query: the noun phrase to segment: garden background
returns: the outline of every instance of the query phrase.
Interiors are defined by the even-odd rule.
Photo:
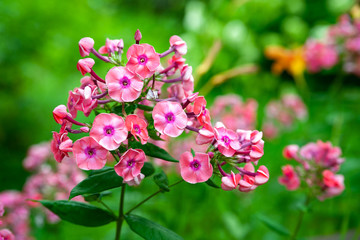
[[[143,42],[151,43],[159,53],[167,49],[169,36],[180,35],[188,44],[188,53],[185,57],[194,70],[204,61],[213,43],[220,40],[222,48],[208,71],[195,77],[196,90],[206,91],[211,105],[216,96],[228,93],[236,93],[244,99],[253,98],[258,101],[257,128],[261,130],[265,104],[285,92],[299,92],[292,77],[285,73],[277,77],[271,73],[271,62],[264,57],[264,47],[274,44],[290,47],[302,45],[309,36],[318,37],[323,35],[328,25],[336,23],[338,16],[349,11],[355,2],[351,0],[250,0],[174,1],[168,0],[98,1],[94,0],[68,1],[19,1],[1,0],[0,5],[0,144],[1,161],[0,191],[8,189],[21,189],[29,174],[22,168],[22,162],[30,145],[51,139],[51,131],[58,129],[51,113],[55,106],[66,102],[68,91],[78,86],[81,75],[75,68],[79,58],[78,41],[83,37],[93,37],[97,46],[104,45],[106,37],[113,39],[124,38],[125,49],[133,43],[133,35],[136,29],[142,30]],[[298,192],[289,192],[276,180],[281,174],[281,166],[287,163],[282,156],[282,150],[286,145],[294,143],[301,145],[320,139],[340,146],[346,159],[340,171],[345,177],[345,190],[341,195],[321,202],[316,200],[306,214],[300,233],[301,237],[323,237],[336,235],[335,239],[360,235],[360,162],[359,134],[360,130],[360,79],[352,75],[344,76],[340,85],[336,79],[339,72],[337,68],[316,74],[304,75],[310,91],[302,96],[309,110],[309,119],[275,138],[265,141],[265,153],[261,163],[269,167],[270,181],[251,193],[227,192],[211,188],[204,184],[193,185],[184,183],[153,199],[136,211],[173,230],[186,239],[282,239],[263,222],[269,220],[280,224],[290,229],[294,227],[305,196]],[[32,233],[38,239],[113,239],[115,223],[99,228],[87,228],[61,222],[56,225],[46,225]],[[215,75],[235,67],[254,63],[260,70],[256,73],[230,78],[219,87],[209,88],[209,79]],[[126,197],[127,204],[135,203],[157,190],[157,185],[145,181],[140,187],[129,191]],[[116,208],[118,193],[106,198],[110,206]],[[124,226],[124,239],[137,239],[138,237]],[[97,65],[99,74],[106,74],[106,63]],[[170,182],[179,178],[175,175],[170,175]]]

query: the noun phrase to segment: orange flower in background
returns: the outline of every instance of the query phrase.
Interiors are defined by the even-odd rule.
[[[296,77],[302,74],[306,68],[305,60],[304,60],[302,47],[291,49],[286,49],[282,47],[278,46],[268,46],[265,50],[265,56],[269,59],[274,60],[272,67],[272,72],[277,75],[281,74],[284,71],[286,71],[294,77]]]

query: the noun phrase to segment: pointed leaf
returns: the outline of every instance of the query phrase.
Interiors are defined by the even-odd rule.
[[[152,111],[153,109],[153,107],[141,104],[138,104],[137,107],[142,110],[147,111]]]
[[[170,190],[168,184],[168,180],[167,176],[164,172],[164,171],[161,170],[161,172],[154,175],[153,180],[154,178],[154,181],[160,188],[161,189],[167,192],[171,191]]]
[[[136,108],[137,108],[137,104],[131,104],[125,107],[125,109],[126,114],[130,115],[128,114],[133,114]]]
[[[142,217],[135,215],[130,214],[125,216],[125,219],[128,224],[133,231],[142,237],[147,240],[182,240],[183,238],[172,231],[156,223]]]
[[[263,215],[262,214],[258,214],[257,216],[259,220],[265,224],[269,229],[279,234],[280,235],[286,236],[290,236],[290,233],[288,229],[284,226]]]
[[[205,183],[210,186],[214,188],[221,188],[219,186],[214,183],[211,179],[208,179]]]
[[[145,177],[151,176],[155,171],[155,170],[154,166],[150,163],[149,162],[145,162],[144,165],[141,170],[141,173],[145,175]]]
[[[63,220],[79,225],[91,227],[101,226],[109,223],[116,220],[114,216],[109,212],[103,209],[87,204],[79,202],[63,200],[55,201],[41,200],[40,203],[54,213]]]
[[[108,168],[104,170],[98,170],[97,172],[93,172],[89,177],[85,179],[77,185],[72,189],[70,194],[69,199],[71,199],[76,196],[86,194],[92,194],[99,193],[103,191],[119,187],[123,184],[123,179],[119,176],[118,176],[113,168]]]
[[[195,157],[195,152],[191,147],[191,152],[193,157]]]
[[[153,157],[172,162],[177,162],[179,161],[174,158],[167,152],[163,149],[151,143],[147,143],[143,145],[139,142],[135,141],[131,142],[129,142],[129,145],[134,149],[142,149],[145,153],[148,156]]]

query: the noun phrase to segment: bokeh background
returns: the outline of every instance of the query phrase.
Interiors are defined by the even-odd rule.
[[[301,46],[309,36],[316,37],[323,36],[327,26],[334,24],[340,15],[350,10],[355,0],[231,0],[192,1],[180,0],[136,0],[116,1],[112,0],[46,1],[42,0],[24,1],[0,0],[0,7],[0,168],[0,191],[7,189],[21,189],[29,174],[22,168],[22,162],[30,145],[51,139],[51,131],[59,129],[51,114],[54,107],[67,101],[68,91],[79,85],[81,74],[75,69],[79,57],[78,42],[82,37],[92,37],[97,47],[103,46],[106,38],[114,39],[123,38],[127,49],[133,42],[133,35],[136,29],[141,29],[143,41],[152,44],[159,53],[169,48],[168,38],[175,34],[181,36],[188,44],[187,62],[195,69],[204,61],[215,41],[220,41],[222,47],[213,64],[204,74],[196,76],[196,90],[206,90],[210,105],[216,96],[228,93],[239,94],[243,99],[252,98],[258,100],[257,129],[261,129],[266,103],[287,91],[297,92],[293,78],[285,73],[280,76],[273,75],[270,70],[271,62],[264,57],[264,48],[272,43],[288,47]],[[149,218],[171,229],[187,239],[282,239],[279,235],[270,229],[261,221],[259,215],[275,221],[291,229],[295,226],[300,204],[306,196],[298,192],[289,192],[276,181],[281,174],[281,166],[286,163],[281,154],[283,147],[292,143],[302,144],[319,139],[331,141],[342,148],[346,161],[339,172],[345,176],[346,189],[341,195],[323,202],[315,201],[306,215],[300,233],[302,237],[321,239],[350,239],[360,235],[360,150],[359,146],[360,118],[360,78],[346,75],[341,85],[333,89],[337,71],[326,71],[312,75],[305,75],[310,91],[304,99],[309,111],[309,120],[298,124],[291,130],[274,139],[265,141],[265,154],[261,162],[268,166],[271,176],[269,182],[252,193],[228,192],[210,188],[204,184],[193,185],[184,183],[146,203],[136,213]],[[32,232],[37,239],[113,239],[115,224],[93,229],[62,222],[55,226],[46,225]],[[255,63],[260,69],[257,73],[233,77],[218,87],[210,89],[206,87],[211,77],[232,68]],[[156,190],[155,184],[145,181],[140,187],[130,191],[126,196],[129,207]],[[108,68],[106,64],[97,62],[97,72],[104,76]],[[124,226],[124,240],[139,238]],[[113,208],[117,207],[118,193],[106,199]],[[170,175],[170,182],[177,180],[177,175]]]

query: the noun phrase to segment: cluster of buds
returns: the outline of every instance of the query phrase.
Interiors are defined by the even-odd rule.
[[[286,129],[290,129],[296,121],[302,121],[307,119],[308,114],[306,106],[298,95],[292,94],[284,94],[280,100],[273,100],[269,102],[266,106],[265,113],[265,118],[264,123],[262,128],[264,132],[264,135],[268,138],[275,138],[282,131]]]
[[[23,162],[25,169],[31,171],[31,175],[27,180],[22,191],[5,191],[0,193],[0,227],[5,227],[5,230],[0,230],[0,239],[13,239],[22,240],[29,240],[33,239],[30,233],[30,214],[35,214],[35,224],[42,226],[45,220],[50,223],[54,223],[58,221],[58,217],[47,209],[39,208],[39,203],[28,201],[26,199],[33,199],[37,200],[44,199],[55,199],[53,200],[67,199],[72,188],[85,178],[84,174],[76,166],[73,159],[68,158],[64,159],[62,165],[54,165],[54,160],[50,148],[50,143],[46,142],[31,146],[28,151],[27,155]],[[74,200],[82,200],[81,196]]]
[[[304,52],[307,70],[311,73],[315,73],[319,72],[324,69],[329,69],[336,65],[338,61],[338,54],[334,45],[329,43],[325,43],[318,41],[310,39],[309,39],[304,46]]]
[[[283,175],[279,179],[280,184],[285,185],[288,190],[295,190],[299,188],[302,180],[310,190],[312,195],[316,196],[318,199],[323,200],[340,194],[344,189],[344,175],[336,174],[339,170],[340,166],[345,160],[339,156],[341,156],[341,149],[338,147],[333,147],[330,142],[323,142],[319,140],[315,143],[309,143],[300,148],[298,145],[289,145],[284,148],[283,154],[286,159],[296,161],[301,164],[295,168],[291,165],[286,165],[282,167]]]
[[[223,189],[228,190],[238,188],[242,191],[249,191],[266,182],[270,176],[265,166],[260,167],[256,172],[254,166],[263,155],[263,146],[262,133],[257,131],[233,130],[226,128],[223,123],[211,124],[211,117],[205,98],[194,91],[194,79],[192,75],[192,67],[185,63],[183,56],[187,53],[187,45],[179,36],[172,36],[169,41],[170,45],[169,49],[162,53],[157,53],[152,45],[141,43],[141,34],[138,29],[135,35],[135,43],[128,48],[126,52],[127,62],[122,60],[124,49],[122,40],[106,40],[107,47],[101,47],[98,53],[94,48],[94,41],[89,38],[80,39],[79,46],[81,56],[87,56],[92,53],[101,60],[116,65],[107,72],[104,80],[94,72],[93,68],[95,61],[89,57],[78,61],[78,69],[83,75],[90,74],[81,80],[81,86],[70,92],[67,108],[63,105],[58,106],[54,109],[53,114],[55,121],[61,125],[60,132],[53,132],[52,150],[57,161],[61,162],[63,157],[68,156],[71,151],[79,168],[86,170],[103,168],[112,155],[117,162],[114,168],[116,173],[129,185],[139,185],[145,176],[140,171],[148,159],[146,151],[139,146],[151,143],[163,145],[159,140],[175,138],[184,133],[194,132],[196,136],[196,144],[205,145],[207,150],[196,152],[188,149],[181,153],[179,166],[182,178],[189,183],[207,182],[214,173],[222,177]],[[86,117],[93,111],[96,115],[94,121],[85,123],[75,120],[77,111],[82,111]],[[74,142],[69,138],[68,133],[87,133],[90,134]],[[226,173],[223,168],[232,169],[237,172]],[[101,49],[106,49],[107,56],[103,56]],[[162,92],[164,84],[167,84],[167,90]],[[72,129],[74,125],[78,125],[78,129]],[[242,163],[247,164],[243,167],[239,167]],[[165,62],[164,67],[160,62]]]

